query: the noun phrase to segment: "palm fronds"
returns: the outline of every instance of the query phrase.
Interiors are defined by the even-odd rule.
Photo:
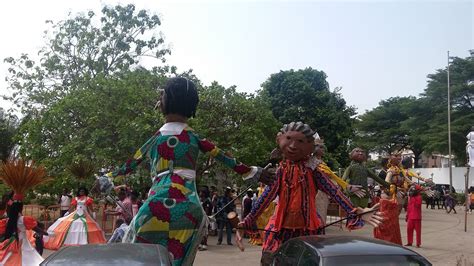
[[[52,179],[47,176],[45,168],[41,166],[35,166],[33,162],[29,163],[21,159],[17,159],[15,160],[9,160],[5,162],[0,164],[0,179],[2,179],[6,185],[13,189],[16,194],[25,194],[28,190],[33,188]]]
[[[68,167],[67,168],[70,173],[78,179],[85,179],[92,176],[93,175],[95,171],[94,166],[90,162],[82,160],[79,161],[74,163],[73,163]]]

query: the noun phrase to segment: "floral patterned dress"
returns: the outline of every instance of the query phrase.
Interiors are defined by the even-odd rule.
[[[136,168],[140,163],[146,159],[150,162],[150,170],[153,184],[149,192],[149,196],[131,222],[129,231],[124,238],[124,242],[132,242],[160,244],[167,247],[173,259],[173,265],[192,265],[207,219],[201,206],[196,187],[195,176],[195,171],[199,152],[206,152],[238,173],[244,176],[244,180],[255,178],[259,175],[260,171],[258,167],[249,167],[240,163],[234,158],[226,154],[209,141],[200,137],[184,123],[167,123],[137,151],[133,159],[129,160],[118,170],[112,175],[116,176],[128,174]]]

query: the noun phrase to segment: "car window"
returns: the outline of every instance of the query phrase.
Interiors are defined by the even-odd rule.
[[[300,257],[304,249],[304,248],[303,244],[297,241],[290,241],[281,247],[281,248],[274,258],[273,263],[273,265],[280,266],[284,266],[297,265]]]
[[[319,264],[319,258],[318,254],[307,247],[305,247],[303,252],[301,256],[299,261],[298,266],[318,266]]]

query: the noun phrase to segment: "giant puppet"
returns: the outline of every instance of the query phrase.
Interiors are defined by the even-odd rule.
[[[263,247],[263,256],[267,256],[278,249],[281,244],[294,237],[318,234],[323,225],[317,214],[315,198],[317,191],[321,190],[330,196],[345,210],[349,217],[347,227],[351,229],[356,229],[362,227],[366,221],[374,226],[378,226],[383,218],[376,211],[360,215],[364,212],[375,210],[378,206],[373,209],[364,209],[355,207],[345,195],[332,182],[327,174],[319,168],[317,163],[311,155],[314,149],[314,132],[308,125],[301,122],[293,122],[283,126],[277,136],[277,142],[284,159],[279,163],[276,173],[276,179],[273,185],[267,187],[253,208],[251,212],[238,226],[252,230],[256,220],[276,197],[279,197],[278,207],[274,215],[265,228],[266,232]]]

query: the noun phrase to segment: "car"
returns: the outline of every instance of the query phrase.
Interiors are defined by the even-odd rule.
[[[262,256],[261,265],[284,266],[288,265],[321,266],[348,265],[360,265],[369,266],[373,265],[382,266],[386,265],[395,266],[431,266],[432,264],[426,259],[417,253],[405,247],[388,242],[376,239],[356,236],[306,236],[291,239],[283,244],[276,252]]]
[[[64,247],[52,254],[39,265],[43,266],[72,265],[90,266],[103,265],[108,265],[112,266],[117,265],[156,265],[167,266],[171,265],[170,257],[167,249],[161,245],[130,243],[115,243],[111,244],[102,244],[92,245],[70,246]]]

